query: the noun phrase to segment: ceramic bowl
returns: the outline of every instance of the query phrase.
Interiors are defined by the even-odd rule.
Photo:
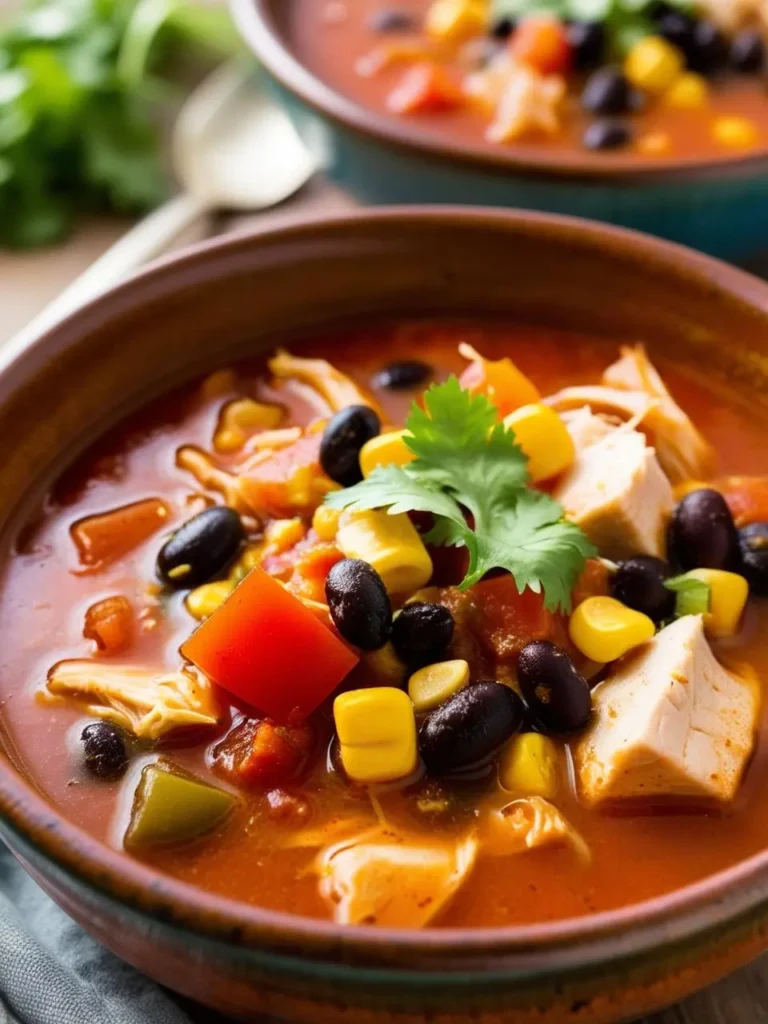
[[[768,147],[746,156],[728,154],[707,164],[639,157],[626,166],[609,157],[596,164],[593,156],[563,155],[531,146],[513,146],[489,155],[488,149],[444,138],[426,137],[403,118],[380,116],[340,94],[304,67],[291,49],[288,27],[293,0],[230,0],[242,34],[266,70],[268,81],[324,173],[365,201],[373,203],[466,203],[512,207],[578,215],[650,232],[724,258],[740,261],[756,255],[768,245]]]
[[[407,208],[288,225],[261,235],[234,236],[183,253],[141,273],[29,345],[0,349],[0,537],[8,541],[55,475],[104,429],[167,387],[240,356],[270,349],[281,339],[354,320],[402,315],[495,316],[621,338],[646,338],[651,350],[727,376],[747,402],[765,405],[768,392],[768,285],[701,255],[636,234],[565,218],[482,210]],[[0,759],[0,834],[31,873],[61,906],[114,952],[169,987],[245,1020],[262,1010],[305,1024],[598,1024],[627,1019],[673,1001],[743,963],[768,946],[768,852],[684,890],[624,910],[538,926],[488,930],[435,929],[423,932],[349,928],[238,904],[183,885],[100,843],[69,823],[28,780],[8,743]],[[2,678],[3,698],[21,682]]]

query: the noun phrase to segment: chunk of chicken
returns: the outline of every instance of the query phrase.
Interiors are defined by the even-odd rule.
[[[590,859],[589,849],[581,836],[553,804],[538,795],[516,800],[499,809],[493,810],[484,822],[481,836],[483,853],[493,856],[505,856],[549,846],[570,845],[579,858],[585,862]]]
[[[464,90],[472,97],[488,106],[495,113],[485,135],[490,141],[505,143],[530,135],[554,136],[561,128],[559,109],[566,92],[565,78],[558,75],[543,75],[535,69],[516,61],[507,52],[502,52],[482,70],[468,77]]]
[[[554,496],[563,506],[565,517],[581,527],[603,556],[618,559],[641,553],[659,556],[663,553],[665,526],[673,507],[672,489],[658,463],[654,450],[647,446],[645,437],[637,431],[621,428],[612,431],[579,453],[574,464],[555,489]]]
[[[285,380],[295,380],[310,387],[325,403],[326,408],[317,410],[321,415],[337,412],[351,405],[367,405],[378,413],[382,412],[374,399],[350,379],[325,360],[296,357],[284,350],[279,350],[275,356],[268,361],[269,369],[275,377]]]
[[[655,402],[645,418],[645,423],[652,435],[661,464],[673,484],[692,478],[705,479],[713,473],[716,461],[714,450],[671,396],[656,368],[650,362],[642,345],[621,348],[621,358],[605,370],[602,382],[607,386],[635,393],[640,391]]]
[[[755,680],[730,673],[717,662],[705,638],[702,616],[685,616],[660,631],[653,640],[620,663],[594,692],[595,721],[575,749],[575,762],[581,793],[588,804],[642,797],[709,798],[724,802],[734,799],[754,743],[758,719],[759,695]]]
[[[560,417],[564,422],[578,452],[603,439],[620,425],[620,421],[612,420],[608,416],[594,414],[589,406],[585,406],[572,410],[568,410],[560,413]]]
[[[120,666],[82,659],[61,661],[50,670],[45,687],[40,692],[41,699],[48,701],[72,699],[91,715],[110,720],[141,739],[155,740],[176,729],[194,726],[213,726],[219,720],[220,712],[211,682],[191,667],[174,673],[161,674],[135,666]]]
[[[392,927],[421,927],[427,924],[448,902],[468,876],[475,862],[478,849],[477,839],[469,837],[457,842],[449,839],[426,841],[421,837],[397,837],[379,830],[378,835],[368,832],[324,850],[317,859],[316,868],[320,876],[320,891],[333,907],[335,922],[343,924],[373,924]]]

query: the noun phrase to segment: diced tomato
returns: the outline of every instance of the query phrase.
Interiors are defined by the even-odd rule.
[[[121,595],[106,598],[90,606],[86,612],[83,633],[84,637],[94,641],[101,652],[108,655],[119,653],[130,647],[134,632],[134,617],[130,602]]]
[[[295,596],[261,569],[256,567],[223,603],[182,646],[182,653],[213,681],[250,705],[261,710],[281,724],[306,718],[336,687],[358,662],[357,656]]]
[[[443,68],[433,62],[425,61],[416,64],[405,72],[398,85],[388,98],[389,109],[398,114],[423,113],[433,113],[453,109],[462,103],[463,98],[460,91]]]
[[[279,725],[269,720],[257,720],[247,719],[236,727],[215,749],[213,758],[215,766],[224,773],[232,777],[237,784],[248,786],[272,786],[286,782],[298,774],[311,752],[314,740],[313,730],[307,724],[293,725]]]
[[[322,434],[309,434],[283,449],[260,452],[247,462],[239,474],[240,489],[244,499],[256,512],[280,518],[293,516],[299,513],[310,514],[332,486],[319,466],[319,451]]]
[[[561,21],[555,17],[542,14],[528,17],[521,20],[510,41],[510,49],[513,57],[535,69],[544,75],[555,74],[567,74],[572,64],[572,48],[567,36],[565,27]]]
[[[86,517],[75,523],[70,531],[82,564],[89,567],[101,567],[113,562],[127,554],[166,524],[169,516],[169,509],[165,502],[155,497],[116,508],[110,511]]]
[[[733,476],[719,479],[712,484],[705,484],[701,486],[712,486],[722,493],[732,513],[737,526],[740,527],[755,522],[768,522],[768,477],[756,476]]]
[[[474,394],[483,394],[497,407],[502,418],[521,406],[540,401],[540,393],[536,387],[515,365],[511,359],[487,360],[471,349],[466,349],[473,354],[472,362],[463,372],[460,378],[461,386]]]
[[[565,616],[545,609],[543,596],[527,589],[520,595],[511,575],[504,574],[491,579],[483,580],[472,589],[473,602],[476,609],[474,629],[480,642],[492,651],[497,659],[506,659],[516,656],[524,646],[532,640],[547,639],[567,649],[570,647]]]
[[[610,574],[604,562],[598,559],[588,559],[573,592],[573,606],[575,607],[589,597],[602,596],[610,596]]]

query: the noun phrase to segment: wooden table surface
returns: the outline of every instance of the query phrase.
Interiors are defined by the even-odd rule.
[[[0,307],[2,314],[0,341],[6,339],[23,326],[72,279],[126,230],[129,223],[115,219],[86,222],[70,241],[63,246],[29,254],[10,254],[0,251]],[[768,1024],[768,954],[761,960],[680,1004],[636,1024]],[[240,218],[235,221],[219,221],[210,225],[210,234],[233,228],[239,230],[253,225],[264,226],[301,213],[349,209],[353,204],[344,194],[322,182],[313,182],[296,198],[284,206],[255,218]],[[197,1024],[228,1024],[207,1010],[184,1005]]]

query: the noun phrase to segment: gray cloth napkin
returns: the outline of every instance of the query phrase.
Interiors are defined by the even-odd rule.
[[[104,949],[53,903],[17,863],[7,849],[0,843],[0,1024],[191,1024],[192,1019],[159,987]],[[194,1015],[200,1021],[219,1019],[206,1011],[200,1017],[199,1012]]]

